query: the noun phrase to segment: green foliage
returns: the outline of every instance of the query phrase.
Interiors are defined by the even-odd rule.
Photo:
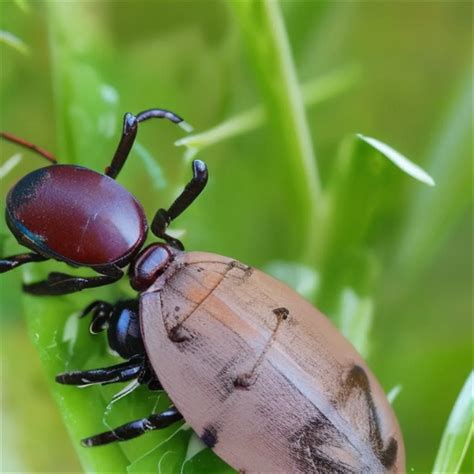
[[[120,136],[122,114],[160,105],[176,111],[198,128],[190,136],[168,123],[150,121],[140,126],[139,139],[119,179],[142,200],[148,215],[169,203],[189,177],[189,159],[196,153],[210,165],[209,188],[171,230],[185,232],[186,247],[229,255],[259,267],[289,284],[326,313],[368,361],[393,399],[403,387],[395,405],[405,435],[409,469],[423,473],[431,468],[454,388],[465,375],[470,352],[466,309],[471,304],[466,286],[469,270],[459,265],[467,259],[465,241],[455,242],[466,209],[470,204],[471,75],[461,83],[451,103],[439,105],[439,90],[452,92],[448,83],[465,74],[464,58],[457,48],[466,30],[461,6],[431,5],[439,18],[457,18],[442,38],[448,51],[445,68],[436,57],[427,67],[444,69],[420,92],[419,51],[407,35],[400,39],[392,6],[317,2],[253,1],[179,4],[168,2],[97,4],[93,8],[86,2],[27,2],[11,2],[0,27],[4,31],[14,31],[31,52],[22,56],[3,39],[5,74],[1,88],[6,128],[47,148],[54,148],[61,162],[79,163],[101,171],[109,162]],[[2,328],[7,335],[25,313],[30,337],[42,361],[49,391],[53,394],[85,472],[156,472],[167,473],[233,472],[184,425],[154,432],[135,440],[98,449],[80,448],[79,439],[167,408],[169,401],[164,393],[151,393],[144,386],[112,404],[113,396],[124,387],[62,387],[53,381],[58,372],[116,364],[102,336],[90,337],[87,320],[78,320],[78,312],[96,297],[110,301],[133,294],[126,282],[61,298],[32,298],[19,295],[19,272],[2,275]],[[468,419],[473,402],[464,388],[449,420],[433,472],[462,471],[461,462],[471,435]],[[38,166],[39,159],[2,144],[2,192],[27,171]],[[38,280],[52,270],[72,272],[55,261],[24,267],[23,279]],[[33,437],[44,450],[49,441],[28,422],[15,424],[23,437]],[[47,467],[30,459],[31,470],[76,470],[76,464],[56,466],[52,456]],[[0,231],[6,254],[18,253],[18,247],[3,226]],[[27,380],[12,377],[11,394],[31,389]],[[415,19],[425,18],[426,10],[407,5]],[[389,39],[398,38],[388,61],[384,63]],[[427,173],[393,148],[398,148],[426,168]],[[436,129],[431,116],[444,115]],[[425,38],[417,23],[416,40]],[[435,32],[425,22],[427,39]],[[417,53],[412,64],[408,51]]]
[[[464,457],[472,440],[474,428],[474,372],[471,372],[454,405],[446,426],[435,462],[433,469],[433,473],[451,473],[455,474],[460,472]]]
[[[262,126],[268,120],[263,106],[256,106],[231,118],[220,124],[206,131],[193,135],[182,138],[176,141],[176,146],[186,146],[190,152],[195,152],[185,156],[189,159],[197,153],[212,145],[220,143],[225,140],[254,130]],[[307,106],[313,106],[339,95],[355,85],[359,79],[359,72],[358,68],[352,65],[337,70],[300,85],[304,104]]]
[[[472,185],[472,177],[468,170],[472,168],[472,108],[473,94],[471,74],[466,74],[459,86],[445,117],[426,152],[427,168],[437,182],[437,193],[431,193],[426,189],[420,188],[414,193],[406,213],[406,221],[397,251],[396,264],[403,275],[413,279],[427,263],[452,229],[458,223],[459,217],[472,202],[470,194]]]
[[[29,49],[25,42],[21,39],[10,32],[6,31],[0,31],[0,43],[3,43],[15,49],[19,52],[25,55],[29,53]]]

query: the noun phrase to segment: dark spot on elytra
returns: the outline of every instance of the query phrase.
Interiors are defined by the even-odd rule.
[[[190,336],[188,332],[180,323],[169,330],[168,335],[169,339],[173,342],[177,343],[181,343],[190,340]]]
[[[287,308],[283,307],[280,307],[275,309],[274,308],[273,312],[277,317],[278,319],[285,320],[287,319],[289,315],[289,311]]]
[[[243,277],[245,279],[249,278],[252,274],[253,272],[253,268],[247,265],[245,265],[240,262],[234,260],[234,261],[229,262],[227,265],[228,270],[231,270],[235,268],[242,270],[244,273]]]
[[[398,447],[397,441],[392,436],[388,440],[388,444],[384,447],[377,408],[373,399],[369,379],[364,369],[358,365],[354,365],[351,369],[342,387],[339,401],[346,404],[351,396],[355,396],[359,390],[364,397],[367,407],[367,411],[370,441],[375,455],[384,467],[389,468],[395,463],[397,455]]]
[[[179,306],[175,306],[174,311],[175,309],[175,313],[176,312],[180,311],[180,307]]]
[[[364,369],[358,365],[354,365],[349,374],[347,382],[349,386],[349,390],[351,390],[357,386],[361,388],[365,393],[370,393],[370,386],[368,378],[366,373]]]
[[[394,464],[396,460],[397,456],[398,448],[398,443],[392,436],[389,441],[389,445],[386,449],[382,451],[380,458],[381,463],[389,470]]]
[[[255,382],[255,377],[249,374],[243,374],[236,377],[233,382],[233,386],[237,389],[239,389],[248,390]]]
[[[207,425],[204,429],[202,434],[200,437],[204,444],[210,448],[212,448],[217,444],[218,440],[218,432],[217,428],[213,425]]]
[[[359,472],[351,468],[352,466],[334,457],[335,452],[352,448],[347,437],[336,428],[327,417],[325,417],[318,409],[318,416],[310,419],[289,439],[292,447],[292,455],[298,465],[303,472],[313,472],[343,474],[354,473]]]
[[[235,387],[233,383],[233,378],[235,375],[236,370],[236,366],[242,362],[242,356],[239,354],[233,356],[228,360],[220,365],[222,367],[216,375],[216,379],[217,383],[215,389],[217,390],[220,402],[224,402],[235,390]]]

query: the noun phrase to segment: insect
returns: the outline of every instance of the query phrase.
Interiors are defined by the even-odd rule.
[[[127,265],[131,285],[138,293],[137,298],[111,304],[101,300],[92,302],[81,314],[91,316],[91,332],[107,331],[109,345],[126,361],[114,366],[59,374],[55,379],[62,384],[81,386],[131,381],[146,385],[152,390],[165,389],[173,403],[167,410],[84,439],[82,445],[91,447],[134,438],[148,431],[164,428],[184,418],[208,446],[233,467],[244,472],[323,472],[346,473],[404,471],[404,446],[397,420],[379,384],[357,352],[322,314],[286,285],[258,270],[228,257],[202,252],[185,252],[182,243],[166,233],[168,225],[190,205],[205,187],[208,177],[206,164],[198,159],[193,162],[193,177],[169,209],[159,209],[150,225],[153,234],[164,241],[142,248],[148,230],[143,210],[133,196],[113,180],[123,166],[135,139],[138,123],[152,117],[166,118],[176,123],[183,122],[180,117],[168,111],[153,109],[136,115],[125,114],[122,137],[111,164],[104,175],[73,165],[53,165],[30,173],[10,191],[7,201],[7,223],[19,242],[34,251],[0,260],[0,269],[6,271],[23,264],[53,258],[73,265],[90,267],[99,273],[98,277],[81,278],[54,272],[44,281],[24,286],[26,292],[41,295],[58,295],[111,283],[119,279]],[[54,161],[49,153],[8,134],[1,134],[6,139],[27,147]]]

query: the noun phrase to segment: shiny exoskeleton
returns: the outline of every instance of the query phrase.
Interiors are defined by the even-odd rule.
[[[187,124],[177,115],[164,109],[150,109],[136,115],[125,113],[122,136],[111,163],[104,174],[76,165],[58,165],[51,154],[32,144],[5,132],[0,133],[0,137],[34,151],[50,161],[53,165],[31,172],[20,180],[7,195],[6,223],[20,244],[33,251],[0,259],[0,272],[5,272],[24,264],[52,259],[62,261],[74,267],[90,267],[101,276],[85,278],[54,272],[44,281],[23,286],[26,292],[38,295],[61,295],[113,283],[123,276],[123,268],[134,262],[147,236],[148,224],[141,204],[125,188],[115,181],[127,158],[135,140],[139,123],[152,118],[165,118],[186,128]],[[196,159],[192,164],[194,176],[169,209],[158,209],[151,224],[151,231],[173,247],[183,249],[182,243],[165,233],[169,223],[183,212],[201,192],[207,183],[207,168],[204,162]]]

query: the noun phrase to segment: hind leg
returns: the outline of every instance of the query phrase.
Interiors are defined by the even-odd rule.
[[[120,426],[114,429],[82,440],[81,444],[86,447],[100,446],[118,441],[126,441],[137,437],[149,431],[165,428],[182,419],[183,417],[174,406],[158,414],[149,415],[149,417],[133,421]]]

